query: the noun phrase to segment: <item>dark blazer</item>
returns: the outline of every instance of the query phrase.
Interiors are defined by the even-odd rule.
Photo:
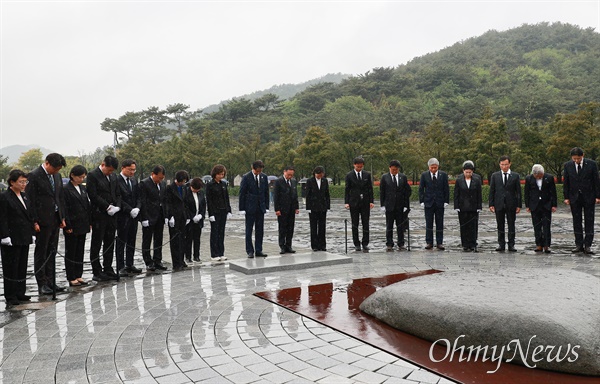
[[[208,213],[209,217],[214,215],[220,211],[224,211],[228,213],[232,213],[230,202],[227,185],[224,180],[218,183],[213,179],[206,185],[206,197]]]
[[[110,217],[106,211],[109,206],[110,205],[121,208],[122,204],[120,190],[117,183],[117,176],[113,173],[108,176],[108,180],[99,167],[97,167],[88,173],[86,187],[92,208],[92,212],[95,218],[106,218]]]
[[[321,178],[321,187],[319,190],[316,178],[314,176],[308,179],[306,183],[306,209],[315,212],[325,212],[330,209],[330,194],[328,182],[326,178]]]
[[[32,210],[31,213],[34,221],[43,227],[51,224],[56,221],[56,207],[58,207],[59,220],[62,221],[65,217],[65,204],[62,177],[58,174],[53,175],[55,187],[55,191],[53,193],[50,181],[42,165],[41,165],[29,173],[28,178],[29,182],[26,189],[27,195],[30,200]]]
[[[369,172],[361,171],[361,181],[359,181],[354,170],[348,172],[345,179],[345,203],[353,206],[359,204],[362,200],[370,203],[374,202],[372,177]]]
[[[27,210],[23,205],[17,196],[11,189],[7,189],[4,193],[0,194],[0,238],[10,237],[12,245],[28,245],[32,243],[32,237],[35,233],[33,228],[34,222],[32,214],[30,201],[24,192],[21,195],[27,208]]]
[[[151,177],[142,180],[139,184],[141,207],[139,218],[141,222],[148,220],[150,225],[154,225],[160,222],[164,222],[164,203],[166,188],[166,184],[164,181],[160,183],[160,190],[151,178]]]
[[[472,176],[469,188],[463,175],[461,175],[456,179],[454,191],[454,209],[460,209],[461,212],[475,212],[478,210],[482,210],[482,186],[481,179],[478,177]]]
[[[542,180],[542,189],[540,190],[537,185],[536,178],[532,175],[527,175],[524,187],[524,191],[525,207],[530,208],[531,211],[535,211],[539,205],[547,210],[551,210],[552,207],[557,207],[557,196],[554,176],[550,174],[544,173]]]
[[[140,194],[139,185],[136,179],[132,177],[130,180],[131,186],[131,191],[129,188],[125,180],[121,174],[117,174],[117,183],[119,187],[122,201],[122,205],[121,210],[118,214],[127,215],[128,219],[131,219],[130,214],[131,210],[135,208],[141,209],[141,198]],[[139,219],[139,215],[136,219]]]
[[[389,172],[382,175],[380,182],[380,200],[381,206],[384,206],[387,212],[390,212],[399,209],[403,212],[403,208],[409,208],[409,201],[412,190],[405,175],[401,173],[396,174],[398,185],[394,184],[392,176]]]
[[[195,202],[191,188],[190,189],[188,185],[184,192],[184,202],[186,209],[187,213],[187,217],[191,220],[196,214],[196,207]],[[200,190],[198,193],[197,191],[199,203],[198,213],[202,215],[202,219],[197,223],[200,227],[204,227],[204,220],[206,213],[206,203],[204,191]]]
[[[598,167],[596,162],[590,159],[584,158],[581,174],[577,174],[575,163],[573,160],[564,164],[564,180],[563,187],[564,199],[568,199],[574,202],[582,195],[586,205],[595,204],[595,199],[600,197],[600,177],[598,171]]]
[[[91,218],[91,208],[86,188],[82,185],[79,186],[81,193],[78,192],[70,181],[65,187],[66,215],[66,226],[64,230],[72,229],[74,235],[81,235],[90,232]]]
[[[443,208],[445,203],[449,203],[449,191],[448,176],[444,171],[437,170],[436,183],[434,184],[431,176],[431,172],[429,170],[422,173],[419,186],[419,203],[424,203],[425,207],[428,208],[435,206],[439,208]]]
[[[276,180],[274,186],[274,208],[275,212],[280,211],[284,213],[289,213],[292,211],[298,210],[299,206],[297,190],[297,183],[295,179],[291,178],[291,188],[287,183],[287,182],[283,176],[282,176]]]
[[[185,220],[189,218],[185,206],[183,194],[184,194],[185,186],[182,186],[182,193],[180,196],[178,189],[178,187],[174,182],[166,187],[165,196],[165,218],[169,218],[174,217],[175,221],[175,228],[181,228],[185,227]]]
[[[489,201],[489,207],[495,207],[495,210],[514,209],[522,207],[522,199],[520,179],[519,174],[511,171],[508,177],[506,185],[504,185],[503,176],[503,171],[498,171],[493,173],[490,180]]]
[[[269,192],[268,177],[262,173],[257,176],[259,177],[260,189],[257,185],[252,170],[244,175],[240,183],[239,200],[239,210],[252,214],[259,212],[265,213],[269,208]]]

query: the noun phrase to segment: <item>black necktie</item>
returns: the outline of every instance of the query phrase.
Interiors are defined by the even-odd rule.
[[[434,174],[432,179],[435,184],[437,180],[437,179],[435,174]]]
[[[577,164],[577,173],[580,174],[581,170],[581,164]]]
[[[53,175],[48,174],[48,176],[52,189],[53,192],[55,192],[55,183]]]
[[[508,184],[507,183],[507,178],[508,174],[506,173],[504,173],[504,185]]]
[[[290,188],[291,188],[291,180],[287,180],[287,183]]]
[[[396,187],[398,186],[397,182],[396,175],[393,175],[393,182]]]
[[[358,181],[362,181],[361,174],[361,172],[358,172],[357,175]]]
[[[132,187],[129,176],[127,179],[127,185],[130,192],[132,191]]]

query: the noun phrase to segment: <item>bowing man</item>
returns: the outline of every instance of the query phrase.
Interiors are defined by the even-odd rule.
[[[389,164],[389,173],[383,174],[380,183],[380,196],[381,210],[385,213],[386,221],[386,251],[391,252],[394,246],[394,224],[396,225],[397,237],[397,246],[398,250],[405,250],[404,227],[404,223],[407,219],[407,215],[409,208],[409,201],[412,191],[408,183],[407,177],[403,174],[399,173],[400,163],[398,160],[392,160]]]
[[[245,215],[245,240],[246,244],[245,248],[248,258],[268,256],[263,251],[264,221],[264,215],[268,212],[269,206],[269,193],[268,178],[262,171],[264,168],[264,164],[261,160],[257,160],[252,165],[252,170],[243,176],[240,184],[239,201],[239,210],[240,214]],[[252,244],[252,237],[253,227],[255,227],[255,245]]]
[[[557,206],[557,196],[555,183],[553,175],[545,173],[543,166],[539,164],[535,164],[532,168],[532,175],[527,175],[524,190],[524,194],[526,210],[531,213],[534,230],[536,246],[535,252],[540,252],[551,253],[550,247],[551,241],[551,223],[552,213],[556,212]]]
[[[179,271],[187,267],[184,258],[185,227],[191,221],[188,217],[184,201],[184,188],[189,179],[189,175],[184,169],[176,172],[173,182],[166,188],[165,197],[165,210],[168,221],[170,240],[170,247],[173,269],[173,271]]]

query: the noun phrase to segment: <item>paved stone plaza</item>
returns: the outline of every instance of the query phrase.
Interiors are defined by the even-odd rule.
[[[422,209],[415,208],[410,215],[412,252],[385,252],[384,220],[377,210],[373,213],[371,253],[348,252],[354,262],[308,269],[246,274],[231,270],[228,263],[208,263],[209,227],[202,234],[202,264],[194,264],[186,270],[174,273],[150,274],[68,290],[67,294],[59,294],[56,301],[38,297],[33,278],[28,279],[29,294],[35,294],[31,303],[9,311],[0,302],[0,383],[187,383],[196,382],[219,383],[449,383],[449,381],[380,350],[252,295],[256,292],[323,283],[430,269],[450,270],[473,269],[491,271],[507,268],[561,268],[578,270],[600,278],[600,258],[571,254],[573,239],[569,212],[563,208],[553,217],[553,254],[535,254],[530,215],[524,212],[518,216],[517,253],[495,253],[495,221],[490,213],[483,214],[480,220],[480,253],[462,253],[459,243],[458,221],[454,211],[446,211],[445,252],[423,250],[424,222]],[[344,219],[350,219],[341,201],[335,201],[328,231],[328,248],[331,253],[344,255]],[[243,218],[236,215],[228,224],[225,251],[230,260],[244,259]],[[294,249],[309,253],[308,217],[303,210],[298,218]],[[271,212],[266,223],[265,251],[270,257],[278,257],[276,217]],[[58,283],[66,284],[61,256],[58,256]],[[85,265],[84,279],[91,278],[89,264]],[[167,246],[164,253],[165,262],[171,261]],[[141,255],[136,254],[136,265],[142,267]]]

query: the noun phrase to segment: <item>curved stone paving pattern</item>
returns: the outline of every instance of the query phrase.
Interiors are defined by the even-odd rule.
[[[185,383],[196,382],[219,383],[347,383],[445,383],[449,381],[363,343],[252,295],[254,292],[305,285],[429,269],[454,270],[466,268],[492,271],[506,267],[531,268],[569,268],[600,276],[600,259],[555,253],[548,257],[529,253],[509,254],[412,251],[399,253],[353,253],[354,263],[305,270],[248,276],[229,270],[226,265],[205,265],[181,272],[125,279],[117,284],[106,283],[89,291],[59,296],[60,301],[12,322],[0,329],[1,383]]]

